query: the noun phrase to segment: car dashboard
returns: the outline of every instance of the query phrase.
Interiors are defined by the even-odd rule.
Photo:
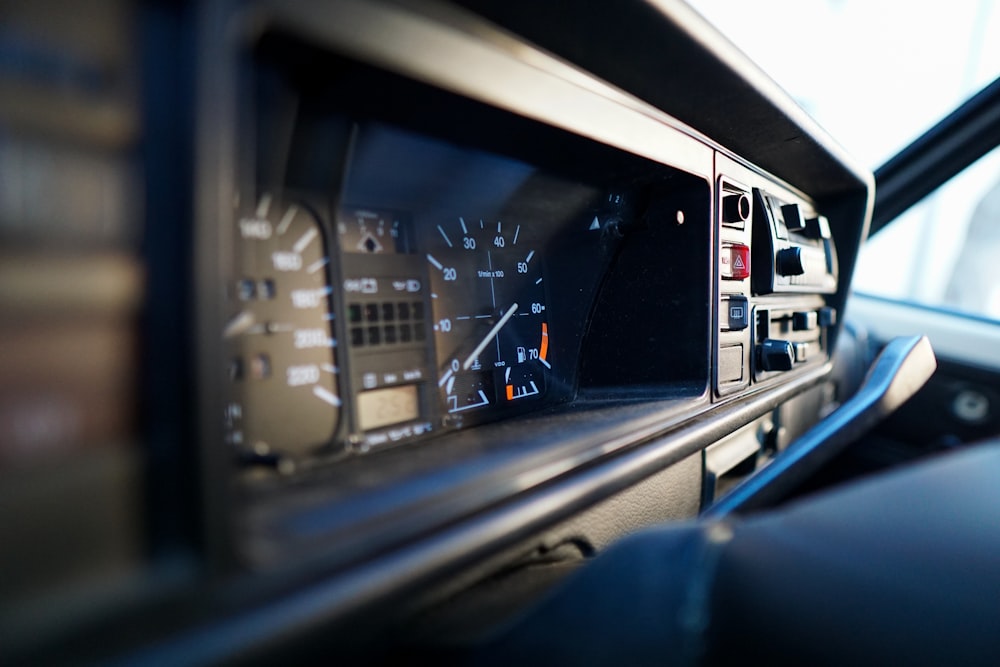
[[[619,536],[657,521],[691,517],[767,461],[847,396],[830,374],[850,277],[871,213],[872,180],[768,80],[683,3],[633,3],[566,16],[526,3],[337,2],[211,3],[165,18],[146,7],[147,67],[183,46],[171,73],[176,99],[158,93],[162,80],[141,87],[146,244],[131,257],[146,274],[135,333],[143,341],[131,371],[144,398],[123,436],[141,519],[128,529],[114,584],[57,594],[54,607],[29,586],[5,612],[18,623],[17,655],[60,660],[71,656],[144,662],[258,660],[300,647],[347,641],[363,652],[455,596],[476,600],[478,583],[572,547],[584,558]],[[456,605],[481,626],[490,626],[548,586],[537,582],[501,604]],[[28,621],[16,610],[27,599],[43,609]],[[84,620],[73,603],[92,602],[98,612]],[[63,518],[29,529],[59,532]],[[57,560],[38,580],[67,568]],[[129,632],[112,632],[127,617]]]

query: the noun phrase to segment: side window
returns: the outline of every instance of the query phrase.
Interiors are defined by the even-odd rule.
[[[901,215],[871,239],[861,252],[853,287],[858,292],[947,309],[1000,320],[1000,148],[996,148],[955,176],[922,201]]]

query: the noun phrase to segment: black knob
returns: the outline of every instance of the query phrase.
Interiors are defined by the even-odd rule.
[[[776,258],[776,268],[779,275],[786,276],[791,276],[802,275],[805,271],[802,259],[801,249],[798,247],[790,247],[778,251]]]
[[[722,221],[725,223],[737,223],[746,221],[750,217],[751,209],[751,204],[749,199],[746,194],[741,193],[735,194],[725,195],[722,200]]]
[[[761,344],[759,350],[759,355],[760,369],[764,371],[785,371],[790,370],[793,366],[795,357],[793,345],[789,341],[776,339],[766,339]]]

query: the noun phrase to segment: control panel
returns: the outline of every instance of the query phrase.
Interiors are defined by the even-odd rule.
[[[755,241],[758,245],[758,271],[754,273],[753,288],[756,294],[785,293],[808,293],[829,294],[836,291],[838,270],[836,253],[827,218],[808,210],[804,203],[784,199],[756,187],[753,192],[754,210],[760,222],[755,231]]]
[[[822,299],[816,298],[808,301],[800,300],[790,304],[759,304],[754,311],[756,348],[754,377],[758,380],[763,380],[819,357],[824,357],[828,351],[826,331],[836,320],[836,310],[824,304]]]
[[[752,353],[751,324],[752,231],[756,216],[752,204],[750,187],[723,176],[718,181],[718,268],[719,282],[718,319],[718,345],[716,371],[716,392],[721,396],[735,393],[749,386]]]
[[[794,369],[827,361],[829,353],[828,329],[836,324],[836,309],[827,304],[827,296],[836,292],[838,276],[837,255],[829,223],[804,196],[766,180],[734,161],[720,158],[723,174],[719,177],[716,206],[718,306],[715,387],[715,396],[720,398],[739,392],[754,383],[775,381]]]

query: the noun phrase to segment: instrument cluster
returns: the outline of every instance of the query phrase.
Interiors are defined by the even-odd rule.
[[[604,231],[615,195],[509,158],[432,139],[378,122],[352,126],[351,151],[341,185],[331,203],[290,192],[263,192],[238,214],[232,236],[236,250],[233,274],[226,283],[230,313],[223,334],[229,356],[226,365],[231,396],[225,412],[226,439],[244,459],[290,466],[303,457],[361,452],[514,415],[568,399],[573,394],[583,319],[576,316],[592,301],[607,244]]]

